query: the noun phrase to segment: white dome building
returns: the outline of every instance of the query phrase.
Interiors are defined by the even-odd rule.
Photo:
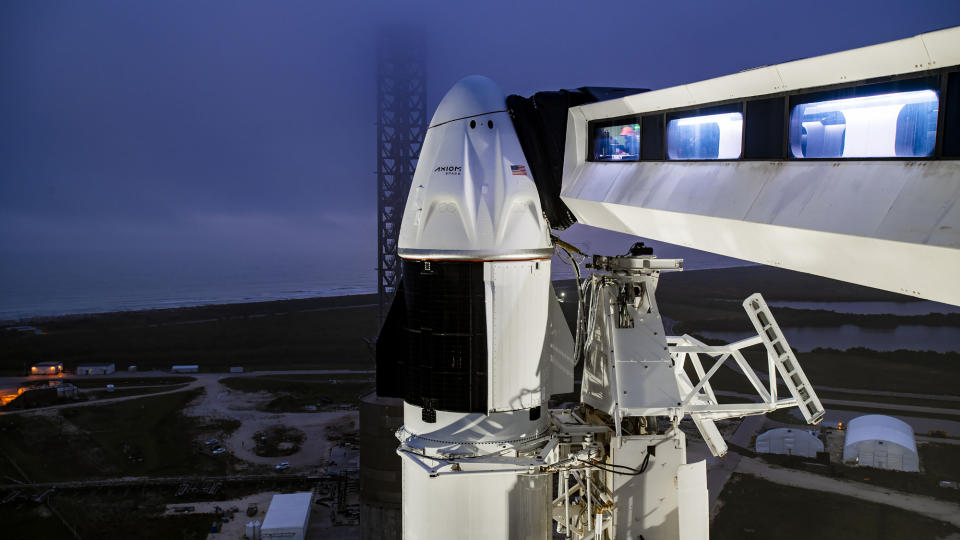
[[[911,472],[919,472],[919,460],[913,430],[907,423],[892,417],[881,415],[865,415],[851,420],[847,425],[843,456],[843,463],[868,467]]]
[[[788,428],[776,428],[765,432],[757,437],[754,450],[758,453],[767,453],[793,455],[813,458],[820,452],[824,452],[824,444],[812,431]]]

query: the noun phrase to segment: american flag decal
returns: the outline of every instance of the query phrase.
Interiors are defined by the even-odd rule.
[[[524,177],[527,173],[525,166],[521,165],[511,165],[510,168],[513,175],[524,175]]]

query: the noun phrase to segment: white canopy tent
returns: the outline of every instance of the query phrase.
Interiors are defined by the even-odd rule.
[[[851,420],[847,426],[843,457],[844,462],[866,467],[915,472],[919,472],[919,460],[913,430],[908,424],[895,418],[882,415],[866,415]]]
[[[802,456],[811,458],[816,457],[817,453],[824,451],[824,445],[814,433],[808,430],[789,428],[774,428],[759,435],[756,440],[755,447],[756,452]]]

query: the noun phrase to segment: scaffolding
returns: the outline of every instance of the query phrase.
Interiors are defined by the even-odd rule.
[[[401,268],[397,250],[398,234],[405,204],[427,127],[426,108],[426,81],[423,43],[416,32],[389,27],[378,32],[377,56],[378,148],[377,182],[378,188],[378,277],[379,321],[382,325],[401,278]]]

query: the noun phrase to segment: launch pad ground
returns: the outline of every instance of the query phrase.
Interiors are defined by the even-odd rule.
[[[857,540],[894,539],[928,539],[957,540],[960,536],[960,528],[903,509],[842,494],[773,482],[750,474],[735,473],[720,496],[725,504],[712,521],[711,538],[718,540],[780,538],[786,540],[815,538]]]
[[[318,483],[305,477],[322,474],[335,444],[352,445],[358,416],[348,394],[372,382],[372,360],[364,339],[375,335],[376,309],[367,296],[106,315],[98,318],[56,320],[46,327],[48,334],[23,336],[0,332],[0,366],[9,377],[0,380],[0,387],[28,379],[16,375],[26,359],[60,356],[77,361],[95,344],[95,353],[115,357],[119,372],[95,384],[130,378],[126,364],[138,364],[137,378],[153,378],[137,386],[159,386],[163,383],[188,384],[146,396],[127,396],[0,415],[0,484],[183,475],[281,475],[273,467],[283,460],[304,480],[225,484],[220,493],[198,499],[231,501],[261,492],[313,489]],[[881,489],[925,501],[934,495],[898,477],[887,479],[882,475],[831,477],[823,467],[760,462],[763,467],[798,471],[830,481],[819,492],[795,482],[785,486],[757,476],[756,466],[734,459],[735,447],[729,457],[710,463],[711,500],[717,499],[712,538],[949,538],[960,531],[914,508],[897,507],[902,496],[881,503],[857,497],[858,490]],[[960,429],[960,398],[955,383],[960,375],[960,354],[907,351],[823,350],[799,354],[811,380],[823,396],[828,415],[877,413],[897,415],[915,427],[921,454],[921,466],[929,478],[960,481],[960,473],[947,465],[960,462]],[[702,320],[718,326],[744,317],[736,302],[757,289],[772,300],[853,301],[891,301],[885,293],[770,268],[750,267],[667,275],[658,292],[663,313],[695,334]],[[139,537],[205,538],[212,519],[202,514],[163,516],[167,504],[198,500],[195,495],[176,497],[177,486],[121,487],[53,491],[46,499],[75,527],[95,537],[108,523],[134,527]],[[14,530],[53,539],[73,536],[47,505],[29,500],[0,505],[0,518]],[[301,450],[292,455],[274,458],[255,456],[252,436],[275,423],[297,428],[307,435]],[[322,537],[348,537],[358,528],[332,525],[327,506],[316,505],[311,527]],[[185,355],[202,367],[193,381],[171,380],[169,372],[143,372],[151,365],[167,368]],[[752,450],[752,436],[764,429],[762,417],[751,417],[729,440],[739,447]],[[882,324],[944,324],[960,327],[951,315],[934,322],[892,315]],[[216,438],[229,451],[210,456],[199,451],[204,441]],[[921,435],[932,429],[945,429],[949,438],[928,445]],[[934,500],[960,509],[950,489]],[[904,522],[915,523],[918,534],[896,536]],[[886,536],[869,536],[875,523],[888,524]],[[801,322],[817,319],[820,312],[791,315]],[[790,422],[790,418],[774,414],[768,427]],[[19,490],[33,498],[45,492],[20,485]],[[226,373],[233,363],[246,366],[243,375]],[[13,491],[0,488],[0,500]],[[831,399],[855,404],[831,404]],[[575,309],[575,301],[562,306]]]

